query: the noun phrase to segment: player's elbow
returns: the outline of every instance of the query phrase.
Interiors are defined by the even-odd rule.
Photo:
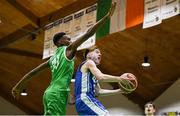
[[[104,74],[98,74],[100,75],[96,75],[98,76],[96,77],[98,81],[104,81],[105,79],[105,78]]]

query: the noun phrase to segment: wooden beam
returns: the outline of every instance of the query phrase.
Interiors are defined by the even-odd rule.
[[[18,55],[23,56],[32,57],[40,59],[42,58],[42,55],[40,54],[30,52],[26,51],[13,48],[4,48],[0,50],[0,52],[4,52],[5,53]]]
[[[98,1],[96,0],[87,0],[89,1],[85,0],[79,0],[75,2],[74,2],[69,5],[62,8],[47,15],[40,18],[40,27],[42,27],[54,21],[64,17],[71,14],[76,12],[84,8],[94,4]]]
[[[28,18],[36,25],[39,26],[39,17],[38,17],[30,11],[22,6],[22,5],[17,2],[17,0],[7,0],[8,4],[9,3],[22,13]]]
[[[29,24],[25,26],[20,29],[19,29],[11,34],[4,37],[5,38],[0,39],[0,49],[1,49],[7,46],[12,43],[13,43],[18,40],[27,38],[33,35],[33,32],[35,32],[39,30],[37,29],[31,25]]]

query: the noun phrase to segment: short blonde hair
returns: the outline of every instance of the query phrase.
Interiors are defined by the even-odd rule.
[[[98,49],[98,47],[94,45],[90,47],[86,49],[85,48],[84,56],[85,60],[87,58],[87,54],[92,51],[96,49]]]

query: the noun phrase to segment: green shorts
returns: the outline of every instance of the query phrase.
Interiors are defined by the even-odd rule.
[[[69,91],[64,91],[56,92],[46,91],[44,94],[43,98],[44,110],[44,115],[64,115],[66,114],[66,110],[67,102]]]

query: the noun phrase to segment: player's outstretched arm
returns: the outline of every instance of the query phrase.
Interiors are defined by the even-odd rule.
[[[88,61],[85,63],[85,65],[87,68],[87,70],[88,68],[91,72],[95,77],[95,78],[101,82],[118,82],[123,78],[119,76],[115,76],[102,73],[96,66],[97,65],[93,62],[95,61],[90,60],[86,60]]]
[[[18,99],[20,94],[25,87],[28,81],[34,76],[48,67],[49,67],[48,62],[49,61],[47,61],[43,63],[38,66],[32,70],[22,77],[22,78],[12,89],[12,93],[13,97]]]
[[[67,47],[67,51],[69,51],[68,56],[70,57],[67,57],[71,59],[73,58],[78,47],[90,37],[95,34],[95,33],[99,27],[103,25],[107,19],[113,15],[116,5],[116,3],[113,3],[111,9],[110,7],[110,11],[101,19],[97,22],[91,27],[86,31],[86,33],[81,36],[75,41],[72,43]]]

